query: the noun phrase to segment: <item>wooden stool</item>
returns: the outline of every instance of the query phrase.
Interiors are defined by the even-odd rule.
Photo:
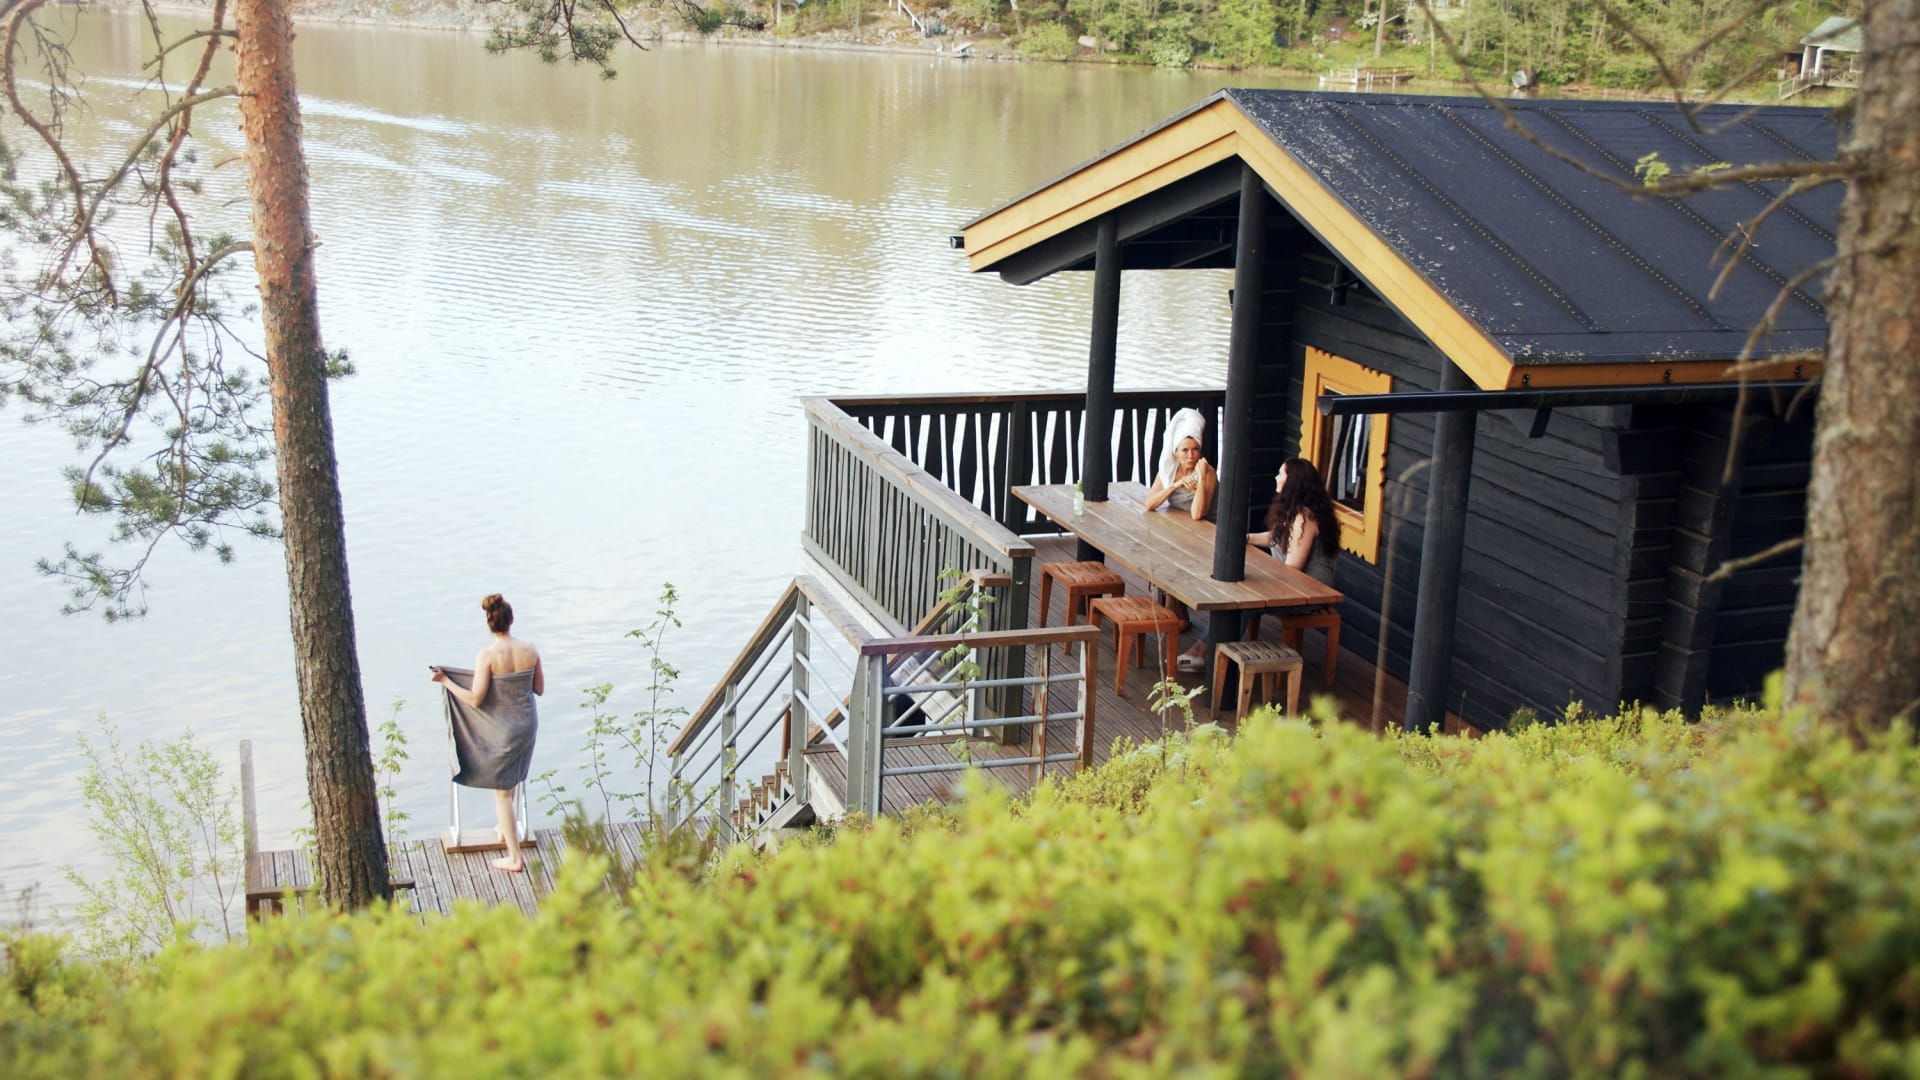
[[[1116,694],[1124,698],[1124,685],[1130,655],[1136,666],[1144,666],[1144,646],[1136,654],[1134,641],[1148,633],[1160,633],[1164,642],[1166,670],[1171,678],[1178,668],[1178,636],[1182,621],[1174,612],[1143,597],[1121,597],[1096,598],[1090,604],[1090,622],[1098,629],[1103,617],[1114,622],[1116,635]]]
[[[1065,625],[1072,626],[1078,613],[1086,601],[1097,596],[1124,596],[1125,587],[1122,578],[1103,563],[1091,561],[1043,563],[1040,587],[1038,626],[1046,626],[1052,584],[1057,578],[1065,590]]]
[[[1274,699],[1275,679],[1284,673],[1287,681],[1287,714],[1296,714],[1303,666],[1302,657],[1296,649],[1278,643],[1257,641],[1222,642],[1216,646],[1210,718],[1216,722],[1229,662],[1239,664],[1240,674],[1237,707],[1234,720],[1236,730],[1250,708],[1253,683],[1257,675],[1266,680],[1266,697]]]
[[[1273,615],[1281,620],[1281,640],[1297,651],[1302,649],[1305,629],[1324,628],[1326,636],[1325,684],[1330,690],[1335,684],[1335,680],[1341,621],[1340,613],[1336,607],[1329,607],[1321,611],[1303,614],[1290,614],[1284,609],[1254,614],[1249,617],[1243,637],[1249,641],[1257,639],[1262,615]]]

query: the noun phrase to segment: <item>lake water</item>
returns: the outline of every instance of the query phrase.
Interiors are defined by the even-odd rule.
[[[679,587],[683,623],[664,651],[683,671],[679,704],[695,706],[791,577],[800,570],[804,395],[1067,388],[1083,385],[1090,281],[1080,274],[1022,289],[970,274],[945,239],[967,221],[1212,93],[1227,76],[719,45],[666,46],[621,56],[619,78],[482,52],[478,35],[311,24],[298,37],[325,338],[358,366],[333,396],[360,654],[372,721],[401,699],[413,756],[399,786],[413,836],[445,823],[445,742],[427,663],[466,664],[486,638],[477,599],[497,589],[516,605],[519,632],[543,648],[550,672],[535,770],[558,765],[571,781],[584,756],[583,687],[610,681],[616,711],[634,710],[646,665],[626,632],[645,621],[663,581]],[[0,666],[0,889],[42,886],[41,915],[74,897],[59,868],[102,869],[84,821],[75,738],[104,714],[130,741],[192,732],[231,766],[240,738],[255,741],[263,844],[284,847],[303,812],[304,774],[280,549],[243,540],[234,565],[168,548],[149,566],[151,615],[129,625],[60,614],[62,587],[35,574],[32,560],[99,531],[72,515],[57,468],[75,459],[68,439],[0,412],[0,460],[7,462],[0,568],[6,663]],[[1226,320],[1188,317],[1197,308],[1224,313],[1226,278],[1201,271],[1129,278],[1123,300],[1118,381],[1122,387],[1219,383]],[[74,55],[94,77],[75,141],[98,148],[130,132],[141,26],[130,16],[86,13]],[[240,151],[231,107],[201,113],[195,133],[209,162]],[[236,162],[212,170],[214,202],[239,196]]]

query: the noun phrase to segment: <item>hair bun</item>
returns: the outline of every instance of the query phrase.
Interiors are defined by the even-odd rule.
[[[481,601],[481,605],[484,611],[493,612],[505,606],[504,596],[498,593],[494,593],[487,596]]]

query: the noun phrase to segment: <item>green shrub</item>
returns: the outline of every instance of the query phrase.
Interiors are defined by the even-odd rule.
[[[1052,60],[1065,60],[1075,56],[1079,47],[1073,31],[1063,24],[1052,22],[1046,22],[1033,25],[1020,34],[1013,44],[1019,52],[1036,58]]]
[[[36,938],[11,941],[0,989],[0,1075],[765,1074],[1117,1075],[1912,1074],[1920,1065],[1920,756],[1907,729],[1862,746],[1824,727],[1741,712],[1693,726],[1648,713],[1472,740],[1372,737],[1347,726],[1253,719],[1233,741],[1212,730],[1119,753],[1107,768],[1044,789],[1017,807],[986,784],[950,812],[843,826],[830,838],[763,856],[735,848],[701,875],[641,869],[624,899],[599,891],[604,864],[582,857],[536,917],[470,909],[423,926],[398,913],[272,919],[247,947],[175,944],[125,984],[101,979]]]

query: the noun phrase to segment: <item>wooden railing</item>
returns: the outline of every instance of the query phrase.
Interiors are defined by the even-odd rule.
[[[811,398],[805,403],[809,425],[808,490],[802,544],[842,585],[893,632],[901,634],[938,601],[944,571],[966,572],[981,570],[1007,575],[1010,583],[1003,601],[994,605],[988,629],[1013,629],[1026,625],[1032,545],[1009,530],[831,402]]]
[[[871,432],[876,439],[987,517],[1019,536],[1056,531],[1056,527],[1010,496],[1012,486],[1078,482],[1083,478],[1082,445],[1085,395],[1068,391],[987,395],[938,395],[835,398],[829,406]],[[1111,480],[1149,482],[1162,448],[1167,420],[1179,408],[1194,407],[1208,418],[1208,454],[1212,457],[1224,400],[1223,388],[1118,391],[1115,395]]]

